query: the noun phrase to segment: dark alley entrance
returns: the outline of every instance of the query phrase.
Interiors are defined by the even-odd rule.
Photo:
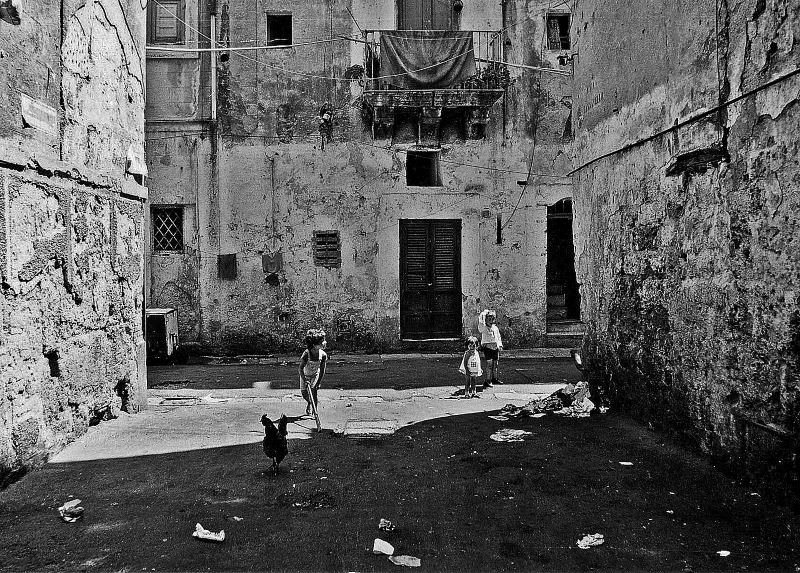
[[[548,331],[553,324],[576,322],[580,321],[580,297],[576,278],[574,262],[574,249],[572,227],[573,214],[571,198],[565,198],[547,208],[547,319]]]

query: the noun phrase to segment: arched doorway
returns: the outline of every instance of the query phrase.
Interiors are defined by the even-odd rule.
[[[580,296],[576,277],[574,261],[574,249],[572,227],[573,214],[571,198],[565,198],[548,207],[547,212],[547,266],[546,270],[547,288],[547,320],[548,332],[563,330],[555,326],[574,324],[580,327]]]

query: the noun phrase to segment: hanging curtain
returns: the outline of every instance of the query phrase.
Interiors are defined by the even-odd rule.
[[[442,31],[397,30],[381,34],[381,75],[388,84],[407,89],[428,89],[457,87],[460,83],[475,73],[472,32],[452,31]]]

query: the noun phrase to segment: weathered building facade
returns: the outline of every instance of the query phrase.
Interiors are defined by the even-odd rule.
[[[5,2],[0,16],[0,223],[0,483],[25,471],[85,431],[88,426],[123,409],[131,412],[146,404],[146,365],[142,332],[144,241],[144,36],[145,11],[137,0],[52,1],[23,3]]]
[[[244,0],[156,2],[150,8],[165,24],[152,27],[150,43],[166,48],[148,50],[147,154],[151,180],[149,306],[178,308],[181,339],[218,352],[295,349],[308,326],[324,327],[335,349],[393,348],[408,340],[457,338],[474,329],[477,310],[495,307],[508,344],[545,344],[550,330],[580,326],[572,258],[570,180],[562,176],[571,168],[562,147],[570,138],[571,86],[558,57],[569,52],[569,13],[544,2],[344,0],[306,2]],[[212,34],[221,47],[269,47],[212,54],[190,49],[210,47]]]
[[[800,381],[800,202],[797,137],[800,87],[797,71],[800,4],[795,1],[755,0],[740,2],[641,2],[633,12],[626,3],[615,0],[583,0],[575,16],[575,158],[576,256],[593,371],[617,403],[654,422],[676,430],[701,448],[735,467],[789,479],[796,491],[798,472],[798,385]]]

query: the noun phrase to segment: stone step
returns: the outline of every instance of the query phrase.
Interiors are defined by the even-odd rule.
[[[559,321],[547,321],[547,334],[556,334],[567,333],[577,335],[582,335],[585,331],[585,325],[581,321],[575,320],[563,320]]]

